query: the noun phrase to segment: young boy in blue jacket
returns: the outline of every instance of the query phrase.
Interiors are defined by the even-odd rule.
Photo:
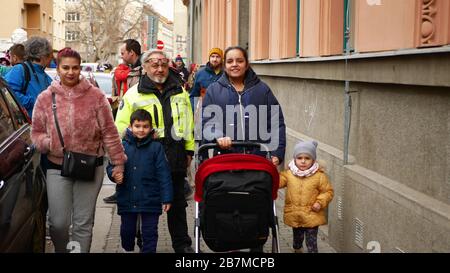
[[[118,213],[121,217],[121,228],[120,233],[121,237],[122,247],[126,252],[130,252],[134,251],[138,216],[141,215],[141,229],[143,242],[142,253],[156,253],[158,234],[158,221],[162,211],[167,212],[170,208],[173,197],[173,193],[172,182],[169,167],[162,144],[153,140],[153,132],[151,124],[152,119],[150,113],[143,109],[139,109],[132,113],[130,120],[130,125],[122,142],[128,159],[125,165],[124,172],[112,172],[114,166],[110,163],[107,168],[107,172],[110,180],[118,184],[117,191],[117,199]]]

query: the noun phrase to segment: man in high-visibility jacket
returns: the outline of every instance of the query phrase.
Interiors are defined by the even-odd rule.
[[[143,54],[142,63],[145,73],[140,79],[139,83],[128,90],[120,104],[115,122],[120,134],[129,126],[131,113],[138,109],[146,109],[152,116],[152,125],[155,130],[155,138],[162,143],[165,148],[165,153],[170,165],[173,184],[174,198],[171,208],[168,212],[168,226],[172,241],[172,247],[176,253],[185,253],[194,252],[191,246],[192,241],[188,234],[188,228],[186,218],[186,210],[187,204],[184,193],[184,179],[186,175],[187,168],[190,164],[194,153],[193,116],[188,93],[183,89],[182,84],[176,74],[169,69],[169,60],[163,51],[152,50]]]

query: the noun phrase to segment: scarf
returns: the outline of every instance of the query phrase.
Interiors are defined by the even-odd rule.
[[[316,173],[317,172],[319,168],[319,164],[316,162],[308,169],[303,171],[298,168],[295,164],[295,160],[291,160],[290,164],[289,162],[289,167],[292,173],[296,176],[304,178],[309,177]]]
[[[122,96],[126,93],[128,89],[127,80],[128,75],[130,71],[130,69],[127,65],[123,64],[120,64],[116,69],[114,73],[114,78],[115,78],[118,89],[119,94],[116,95],[119,96],[120,96],[120,91],[122,87],[122,83],[123,85],[123,92]]]

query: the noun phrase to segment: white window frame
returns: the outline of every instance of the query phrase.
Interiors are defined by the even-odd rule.
[[[66,21],[71,22],[79,22],[81,17],[80,13],[78,12],[66,12]]]
[[[79,40],[80,36],[80,32],[78,31],[71,31],[67,30],[65,35],[66,41],[70,42],[77,41]]]

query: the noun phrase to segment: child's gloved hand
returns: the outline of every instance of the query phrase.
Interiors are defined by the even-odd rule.
[[[317,202],[313,204],[312,209],[314,212],[319,212],[321,208],[321,205]]]

